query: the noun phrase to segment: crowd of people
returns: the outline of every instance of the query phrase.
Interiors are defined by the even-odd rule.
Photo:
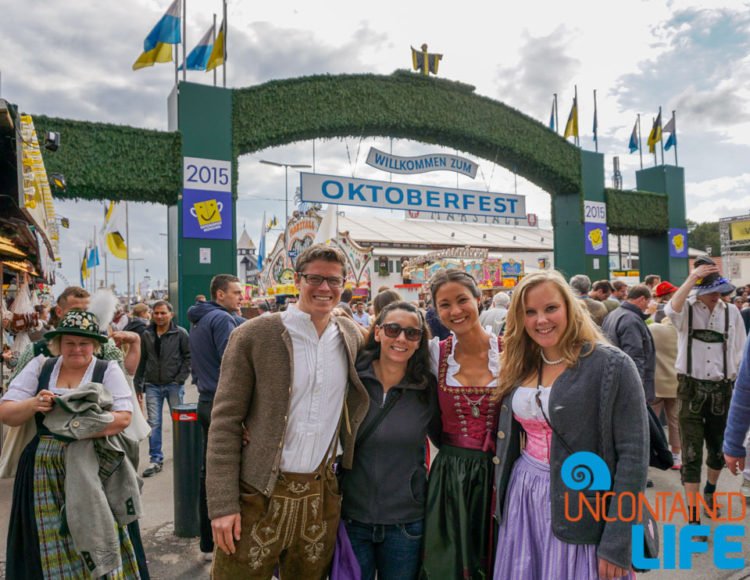
[[[345,289],[346,259],[334,246],[314,245],[298,255],[295,266],[296,302],[278,310],[263,302],[249,322],[238,314],[243,292],[236,276],[218,274],[188,313],[190,332],[175,324],[173,306],[164,299],[113,317],[95,311],[85,290],[66,288],[52,311],[59,321],[20,353],[0,404],[0,420],[16,430],[0,461],[0,475],[16,475],[8,543],[7,578],[61,577],[149,578],[140,532],[138,445],[148,437],[149,465],[139,473],[150,478],[162,471],[162,409],[182,402],[186,381],[196,385],[204,454],[200,489],[201,549],[212,562],[212,578],[322,578],[401,579],[632,578],[631,524],[616,517],[596,520],[588,512],[574,522],[565,517],[562,465],[577,451],[598,454],[611,475],[613,492],[641,494],[649,484],[649,406],[665,426],[674,462],[687,494],[702,494],[709,518],[719,517],[714,495],[722,467],[744,475],[740,492],[750,498],[750,465],[745,469],[750,419],[749,287],[734,288],[710,258],[700,258],[680,287],[651,275],[634,285],[577,275],[568,280],[552,269],[529,274],[512,290],[484,296],[471,275],[459,269],[440,270],[431,278],[424,302],[408,302],[393,288],[379,288],[369,303]],[[702,513],[692,506],[687,525],[700,525]],[[706,483],[700,490],[705,445]]]

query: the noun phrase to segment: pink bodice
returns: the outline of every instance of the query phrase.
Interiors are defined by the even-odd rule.
[[[452,336],[440,343],[440,359],[438,369],[438,397],[443,425],[441,442],[460,447],[495,452],[495,434],[498,422],[497,403],[490,400],[496,386],[449,386],[446,382],[447,360],[452,344]]]
[[[537,388],[519,387],[513,397],[512,406],[514,417],[520,423],[526,434],[526,441],[525,450],[531,457],[545,463],[549,463],[552,431],[544,417],[536,401]],[[550,389],[543,389],[540,394],[544,412],[548,414],[548,406]]]
[[[532,419],[522,419],[516,416],[515,418],[520,422],[526,434],[526,442],[525,451],[533,458],[545,463],[549,463],[552,431],[544,420]]]

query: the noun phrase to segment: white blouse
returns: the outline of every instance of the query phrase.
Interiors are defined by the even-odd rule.
[[[487,386],[496,386],[500,369],[500,353],[498,343],[498,337],[495,335],[490,335],[489,342],[488,367],[494,378]],[[447,386],[456,387],[464,386],[454,377],[460,372],[460,364],[456,362],[454,355],[456,346],[458,343],[458,337],[452,333],[452,350],[448,354],[448,366],[445,379]],[[440,341],[439,337],[433,337],[429,343],[431,366],[431,371],[438,377],[440,354]]]
[[[512,410],[514,415],[523,420],[535,420],[545,422],[545,418],[536,402],[536,395],[537,391],[541,390],[540,399],[545,414],[549,417],[549,399],[551,388],[547,387],[536,388],[528,387],[519,387],[513,396],[512,403]]]
[[[7,393],[2,397],[0,401],[23,401],[34,396],[37,390],[39,375],[46,358],[40,354],[29,362],[10,383]],[[113,404],[112,411],[128,411],[132,413],[134,408],[132,393],[126,378],[116,361],[107,361],[108,365],[104,374],[103,383],[113,396]],[[62,360],[61,356],[56,362],[49,380],[48,390],[57,395],[62,395],[71,391],[71,389],[57,387]],[[95,364],[97,359],[93,357],[78,386],[92,381]]]

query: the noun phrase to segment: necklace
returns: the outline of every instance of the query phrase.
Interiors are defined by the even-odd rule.
[[[480,414],[480,410],[479,407],[481,403],[486,396],[486,394],[481,396],[477,401],[473,401],[465,394],[463,395],[471,408],[471,413],[474,418],[479,418]]]
[[[549,360],[545,357],[544,353],[540,348],[540,351],[541,357],[544,362],[545,363],[549,365],[556,365],[561,363],[566,359],[562,358],[554,361]]]

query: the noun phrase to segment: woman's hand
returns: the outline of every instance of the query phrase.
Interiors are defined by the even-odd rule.
[[[34,397],[28,399],[32,408],[34,413],[39,412],[45,413],[51,411],[56,395],[49,390],[43,389]]]
[[[48,412],[52,409],[56,395],[48,390],[41,390],[39,393],[22,401],[3,401],[0,405],[0,421],[11,427],[19,426],[34,417],[36,412]]]
[[[607,580],[618,578],[629,574],[629,570],[624,569],[617,566],[599,557],[599,574],[600,578]]]
[[[129,426],[132,416],[131,411],[112,411],[111,414],[113,415],[114,419],[105,429],[91,436],[91,438],[103,437],[120,434],[120,433]]]
[[[234,540],[239,541],[241,534],[241,517],[240,513],[234,513],[211,520],[211,524],[214,543],[228,555],[235,554],[235,545]]]

